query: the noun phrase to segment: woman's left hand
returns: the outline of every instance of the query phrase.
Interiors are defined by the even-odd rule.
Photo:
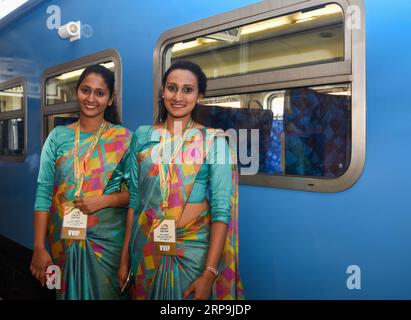
[[[91,214],[96,212],[105,207],[104,201],[103,200],[103,196],[90,196],[92,197],[78,198],[73,201],[74,206],[79,209],[85,214]]]
[[[184,293],[183,295],[183,299],[186,299],[192,292],[193,294],[193,300],[206,300],[210,298],[212,286],[214,281],[215,277],[211,272],[205,271],[201,276],[196,279]]]

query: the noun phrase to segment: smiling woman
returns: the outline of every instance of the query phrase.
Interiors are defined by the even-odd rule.
[[[44,285],[46,278],[46,269],[51,264],[56,264],[61,270],[62,281],[61,288],[57,290],[57,299],[117,299],[121,296],[115,280],[124,233],[125,217],[124,212],[129,200],[127,189],[129,183],[127,166],[128,150],[131,138],[129,130],[120,126],[114,99],[114,73],[101,65],[93,65],[86,68],[80,76],[76,86],[76,91],[80,112],[79,121],[68,126],[58,126],[53,129],[45,142],[42,152],[36,195],[34,225],[35,232],[34,251],[30,269],[33,275]],[[51,253],[45,249],[45,239],[48,232]],[[82,273],[81,279],[75,276]]]
[[[163,77],[162,84],[161,96],[159,100],[159,113],[155,123],[159,124],[168,118],[169,123],[171,126],[174,122],[169,120],[180,120],[186,123],[192,112],[196,107],[198,101],[204,97],[207,86],[207,77],[199,66],[190,62],[180,61],[169,68]],[[181,107],[185,107],[190,107],[186,109]]]
[[[173,117],[176,120],[185,116],[190,115],[196,104],[198,99],[204,95],[199,94],[196,77],[190,72],[186,70],[174,70],[169,76],[163,92],[163,98],[169,117]]]
[[[43,138],[43,143],[53,128],[59,125],[68,125],[78,120],[80,114],[77,92],[78,81],[87,66],[99,64],[114,73],[115,77],[114,86],[116,109],[120,120],[121,118],[121,64],[115,50],[106,50],[96,54],[68,62],[55,67],[50,68],[45,72],[43,85],[44,87],[42,124]]]
[[[152,126],[140,126],[134,134],[130,149],[130,204],[128,213],[126,231],[118,277],[120,287],[124,285],[129,271],[136,276],[130,291],[132,297],[136,299],[156,299],[171,300],[192,299],[196,300],[215,299],[243,299],[242,286],[238,272],[238,235],[237,231],[238,197],[238,179],[236,162],[230,151],[224,135],[218,130],[207,128],[192,119],[192,112],[197,107],[197,103],[205,94],[207,83],[206,75],[198,65],[187,61],[178,61],[165,72],[162,82],[161,107],[157,123]]]
[[[114,124],[120,124],[119,118],[116,105],[114,103],[115,98],[114,89],[114,73],[108,69],[100,65],[92,65],[84,70],[79,79],[76,88],[77,98],[80,108],[80,113],[84,118],[84,122],[91,118],[92,119],[98,116],[104,115],[104,119]]]

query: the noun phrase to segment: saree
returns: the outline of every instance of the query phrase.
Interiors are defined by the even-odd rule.
[[[73,170],[74,163],[73,148],[67,148],[66,152],[55,159],[54,187],[48,223],[48,235],[52,259],[54,263],[60,267],[61,273],[61,288],[56,290],[58,299],[120,299],[120,294],[116,279],[125,229],[126,208],[105,208],[88,216],[87,223],[86,240],[80,240],[60,239],[64,213],[64,205],[66,201],[72,201],[75,193],[75,180]],[[118,172],[119,163],[125,165],[126,155],[131,139],[130,131],[120,126],[115,126],[111,124],[103,133],[89,159],[85,164],[85,176],[81,191],[81,197],[99,196],[126,189],[124,176]],[[80,139],[79,155],[81,159],[89,147],[94,135],[84,136],[83,132]],[[67,135],[70,139],[74,135]]]
[[[131,261],[131,269],[135,279],[130,291],[131,296],[135,299],[176,300],[181,299],[185,290],[204,272],[209,244],[211,221],[211,213],[209,207],[205,210],[193,221],[182,227],[176,227],[176,255],[156,255],[154,251],[153,232],[157,219],[174,219],[178,221],[190,196],[195,181],[203,161],[220,131],[212,129],[203,130],[191,129],[198,132],[193,134],[182,144],[182,162],[174,164],[171,176],[171,186],[168,201],[168,208],[164,213],[160,208],[162,199],[159,178],[159,144],[155,144],[130,155],[137,158],[139,179],[139,197],[142,204],[140,212],[135,215],[129,249]],[[218,267],[219,273],[214,282],[210,299],[243,299],[243,289],[238,270],[238,174],[234,163],[231,171],[233,187],[231,198],[231,217],[229,221],[224,248]],[[190,161],[184,161],[186,154],[190,155]]]

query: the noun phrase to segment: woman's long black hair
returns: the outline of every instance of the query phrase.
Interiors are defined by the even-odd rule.
[[[194,74],[197,79],[198,85],[199,94],[205,95],[206,90],[207,86],[207,78],[200,66],[190,61],[181,60],[176,62],[171,66],[169,68],[165,73],[162,78],[162,88],[159,95],[159,110],[156,122],[158,124],[164,121],[167,117],[168,112],[164,104],[164,100],[162,97],[162,92],[165,87],[168,77],[171,72],[175,70],[185,70],[189,71]],[[192,112],[195,112],[197,105],[196,106]]]
[[[84,80],[89,74],[94,73],[100,75],[104,80],[109,90],[110,94],[110,99],[114,93],[114,85],[115,81],[114,72],[103,66],[98,64],[96,64],[87,67],[82,73],[79,78],[76,87],[76,92],[81,84]],[[112,104],[107,107],[104,113],[104,119],[109,122],[115,124],[121,124],[120,117],[119,117],[116,103],[114,99]]]

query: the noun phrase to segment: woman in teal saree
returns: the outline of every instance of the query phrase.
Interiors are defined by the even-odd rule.
[[[48,266],[54,264],[60,268],[61,278],[60,284],[55,286],[58,299],[120,299],[120,292],[116,280],[125,226],[126,210],[129,200],[127,187],[129,183],[128,150],[131,140],[130,131],[120,125],[114,101],[114,73],[98,64],[85,69],[77,84],[77,97],[80,107],[80,120],[70,126],[58,126],[52,130],[42,150],[36,197],[34,219],[35,236],[33,256],[30,269],[35,277],[44,285],[47,281],[46,270]],[[46,232],[48,235],[51,257],[45,246]]]
[[[128,273],[134,275],[130,289],[131,296],[136,299],[243,299],[242,287],[238,272],[237,210],[238,206],[236,167],[224,136],[217,130],[203,127],[191,119],[191,113],[199,99],[204,95],[206,87],[206,77],[198,66],[189,62],[177,62],[165,74],[163,80],[163,114],[159,115],[160,121],[154,126],[143,126],[136,129],[130,149],[131,167],[130,206],[128,214],[126,232],[118,278],[120,285],[125,285]]]

